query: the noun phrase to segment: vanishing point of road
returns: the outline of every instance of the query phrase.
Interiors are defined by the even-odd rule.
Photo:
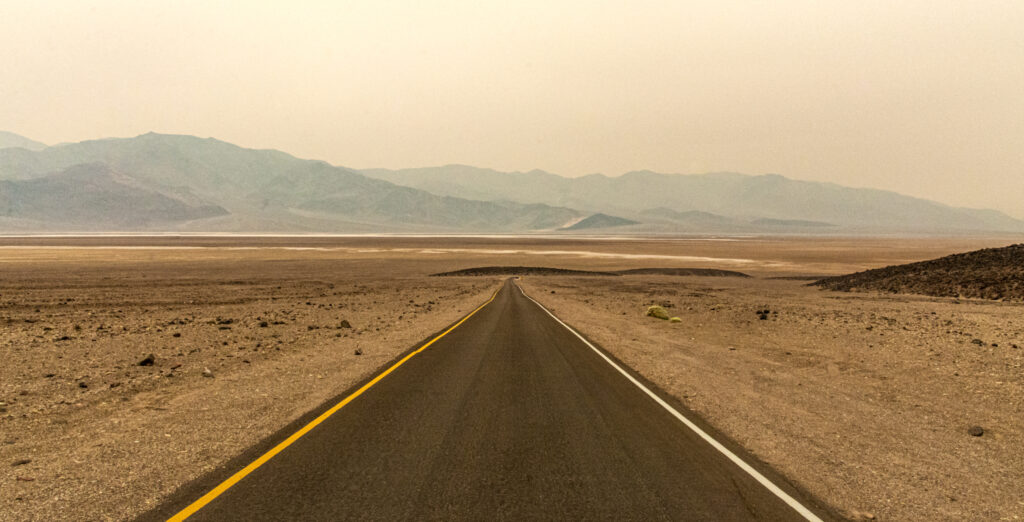
[[[814,502],[733,445],[723,441],[681,405],[653,390],[631,371],[587,341],[530,298],[510,279],[489,302],[359,387],[325,406],[318,416],[286,431],[220,470],[181,489],[162,505],[141,517],[145,520],[424,520],[817,520],[831,517]]]

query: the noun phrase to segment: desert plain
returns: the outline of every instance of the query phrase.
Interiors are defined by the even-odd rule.
[[[8,237],[0,241],[0,520],[127,520],[144,513],[180,487],[220,467],[346,391],[482,303],[503,284],[504,276],[430,277],[435,273],[482,266],[542,266],[582,270],[687,267],[735,270],[752,277],[626,276],[523,276],[518,283],[529,294],[731,441],[845,518],[889,520],[1018,520],[1024,517],[1024,303],[890,294],[833,292],[806,286],[811,279],[1020,242],[1020,238],[924,238],[696,237],[687,238],[445,237],[437,236],[373,237],[94,236],[90,237]],[[643,315],[655,303],[681,321],[663,321]]]

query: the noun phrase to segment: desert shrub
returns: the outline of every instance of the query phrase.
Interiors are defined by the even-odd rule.
[[[647,308],[646,316],[654,317],[660,319],[665,320],[669,320],[669,316],[666,310],[662,306],[654,305]]]

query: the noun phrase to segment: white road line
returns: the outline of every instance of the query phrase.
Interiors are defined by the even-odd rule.
[[[623,375],[685,425],[774,494],[807,520],[814,522],[823,522],[819,517],[768,479],[739,457],[700,428],[631,375],[576,331],[561,320],[545,307],[528,295],[520,286],[516,284],[522,295],[534,303],[560,324],[567,329]]]

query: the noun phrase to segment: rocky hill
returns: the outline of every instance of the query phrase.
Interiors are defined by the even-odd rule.
[[[619,217],[600,213],[596,213],[568,226],[561,229],[567,231],[576,231],[596,229],[606,229],[638,224],[639,222]]]
[[[832,290],[847,291],[871,291],[919,294],[933,296],[1016,300],[1024,300],[1024,243],[1001,248],[985,249],[922,262],[875,269],[848,275],[823,279],[811,284]]]

